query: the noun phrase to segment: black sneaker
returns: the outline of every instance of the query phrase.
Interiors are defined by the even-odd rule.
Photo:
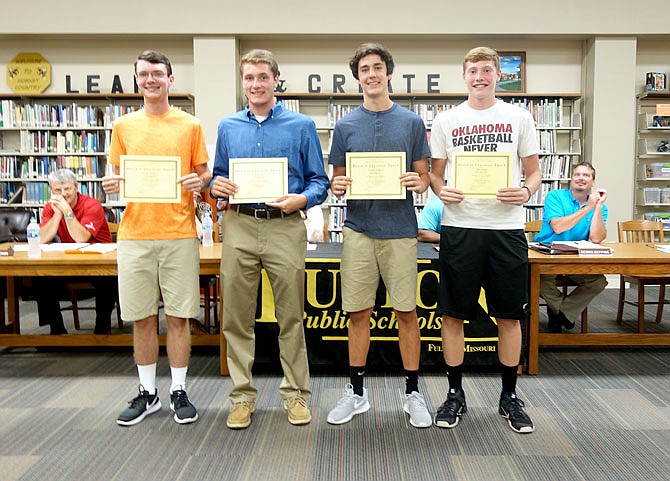
[[[558,319],[559,321],[566,330],[570,330],[574,328],[575,327],[575,323],[571,321],[560,311],[559,311],[558,315]]]
[[[117,424],[124,426],[131,426],[140,422],[148,415],[160,410],[162,406],[157,394],[151,394],[140,385],[139,388],[139,395],[131,401],[129,402],[129,406],[121,413],[117,419]]]
[[[562,321],[559,316],[559,314],[555,313],[547,306],[548,326],[548,333],[562,333]]]
[[[464,391],[460,389],[454,392],[450,391],[445,401],[438,409],[434,419],[435,426],[446,428],[454,428],[458,423],[461,416],[467,412],[467,408],[466,404]]]
[[[183,389],[173,391],[170,395],[170,407],[173,412],[174,410],[174,421],[180,424],[186,424],[194,422],[198,419],[198,414],[196,409],[193,404],[189,400],[187,394]]]
[[[534,426],[532,421],[529,416],[525,413],[523,409],[525,405],[523,401],[517,397],[515,393],[503,393],[501,396],[499,406],[499,414],[506,418],[510,427],[515,431],[519,433],[530,433],[534,431]]]

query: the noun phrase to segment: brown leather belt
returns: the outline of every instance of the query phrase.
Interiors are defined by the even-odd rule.
[[[278,218],[282,218],[286,216],[280,209],[259,209],[242,205],[232,205],[232,209],[240,214],[248,215],[257,219],[263,219],[265,220]]]

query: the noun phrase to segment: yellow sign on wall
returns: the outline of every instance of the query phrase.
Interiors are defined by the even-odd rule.
[[[42,93],[48,88],[51,82],[51,66],[39,53],[31,52],[17,54],[7,65],[6,81],[9,88],[16,93]]]

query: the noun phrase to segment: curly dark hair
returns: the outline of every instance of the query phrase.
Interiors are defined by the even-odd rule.
[[[351,59],[350,58],[349,65],[355,79],[359,80],[358,69],[360,60],[364,57],[371,54],[377,54],[386,63],[387,74],[392,74],[394,69],[394,62],[391,53],[380,43],[369,42],[371,43],[365,43],[359,46]]]

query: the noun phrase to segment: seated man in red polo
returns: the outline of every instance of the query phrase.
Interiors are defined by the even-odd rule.
[[[79,193],[77,179],[70,169],[61,169],[51,173],[48,178],[51,191],[51,197],[44,207],[41,219],[40,243],[49,243],[58,236],[63,243],[83,242],[90,243],[111,243],[112,239],[103,208],[99,201],[89,196]],[[60,309],[59,299],[64,298],[62,287],[65,281],[72,278],[36,277],[32,280],[37,293],[39,325],[50,325],[51,334],[67,334]],[[96,313],[95,334],[106,334],[111,332],[111,314],[118,296],[117,281],[115,277],[87,277],[80,280],[87,280],[94,285],[96,293]]]

